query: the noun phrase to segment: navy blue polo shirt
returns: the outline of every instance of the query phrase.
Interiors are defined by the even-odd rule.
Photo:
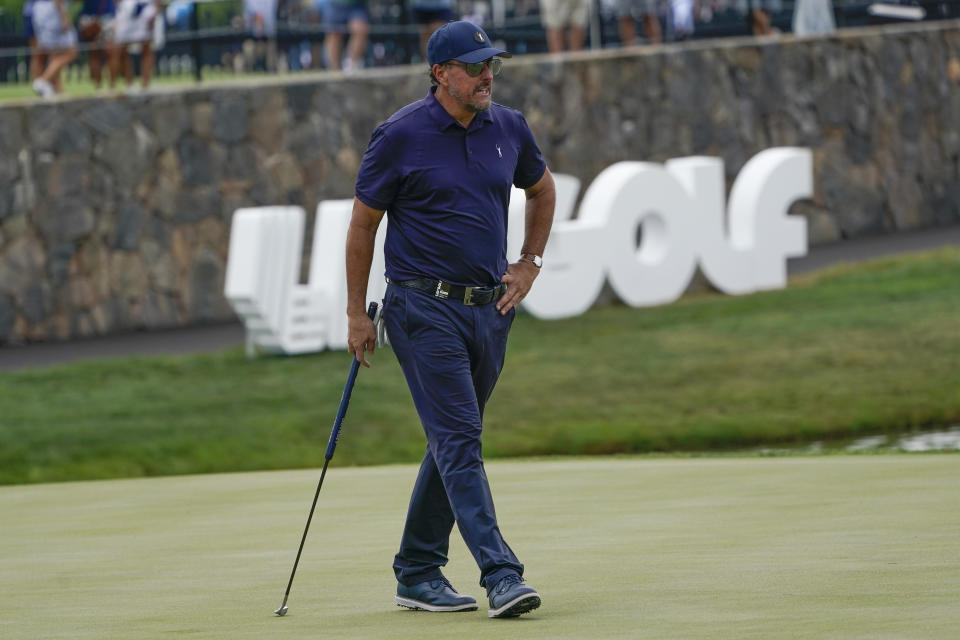
[[[546,165],[522,113],[495,103],[477,114],[465,129],[435,99],[433,86],[428,96],[399,110],[374,131],[360,167],[355,196],[370,208],[387,211],[388,226],[385,247],[386,275],[393,281],[427,277],[463,286],[498,284],[507,267],[506,250],[507,216],[512,184],[522,189],[535,185],[543,175]]]

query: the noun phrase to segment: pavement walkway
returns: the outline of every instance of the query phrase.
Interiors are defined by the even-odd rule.
[[[0,347],[0,371],[49,366],[82,360],[162,354],[183,354],[209,352],[244,345],[245,330],[239,322],[227,323],[166,330],[133,332],[73,341]],[[960,246],[960,225],[864,238],[811,247],[806,257],[788,260],[788,276],[810,273],[840,263],[852,263],[897,254],[927,250],[945,246]]]

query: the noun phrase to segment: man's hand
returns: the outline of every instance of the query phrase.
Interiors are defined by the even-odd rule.
[[[521,255],[543,255],[552,224],[556,195],[554,180],[549,170],[545,168],[543,174],[536,184],[525,189],[526,202],[525,209],[525,232]],[[496,303],[496,308],[503,316],[520,304],[529,291],[540,270],[532,261],[521,260],[508,265],[506,272],[500,281],[507,284],[507,290]]]
[[[375,324],[364,311],[348,314],[348,351],[365,367],[369,368],[370,364],[366,361],[365,352],[369,351],[371,355],[375,352],[377,338]]]
[[[385,212],[381,210],[374,210],[355,197],[351,221],[347,232],[346,253],[347,306],[348,326],[348,349],[365,368],[370,366],[365,357],[366,349],[373,355],[376,345],[376,329],[365,308],[366,292],[374,250],[376,231]]]
[[[531,288],[534,280],[539,274],[540,269],[531,262],[526,260],[522,260],[508,265],[506,273],[502,276],[501,281],[507,285],[507,290],[496,303],[496,309],[504,316],[512,309],[520,304]]]

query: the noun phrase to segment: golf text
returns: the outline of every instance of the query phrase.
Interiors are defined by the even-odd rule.
[[[813,196],[812,154],[808,149],[787,147],[763,150],[745,164],[733,184],[725,207],[724,163],[718,158],[696,156],[671,160],[663,165],[644,162],[618,162],[600,173],[585,192],[575,219],[573,213],[580,187],[578,178],[556,173],[557,199],[555,221],[543,259],[543,269],[522,306],[537,318],[563,318],[582,314],[594,304],[606,281],[625,304],[638,307],[669,303],[685,291],[698,265],[712,284],[724,293],[741,294],[786,286],[786,259],[806,254],[806,220],[787,214],[793,201]],[[346,348],[345,238],[352,210],[352,200],[321,201],[317,210],[307,285],[299,283],[305,214],[302,208],[287,206],[237,209],[233,217],[224,294],[247,327],[248,347],[287,353]],[[523,242],[525,193],[514,188],[509,208],[507,257],[516,260]],[[367,293],[368,300],[380,300],[385,289],[383,247],[386,224],[380,225]]]

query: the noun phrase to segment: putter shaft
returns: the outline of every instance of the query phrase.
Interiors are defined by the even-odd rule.
[[[360,364],[355,356],[352,362],[328,444],[320,478],[312,503],[283,599],[280,607],[273,612],[277,615],[283,617],[287,612],[288,608],[286,605],[305,542],[329,463],[333,456],[339,436],[342,423],[346,413]],[[372,321],[375,317],[378,306],[376,302],[371,302],[368,308],[368,315]]]

